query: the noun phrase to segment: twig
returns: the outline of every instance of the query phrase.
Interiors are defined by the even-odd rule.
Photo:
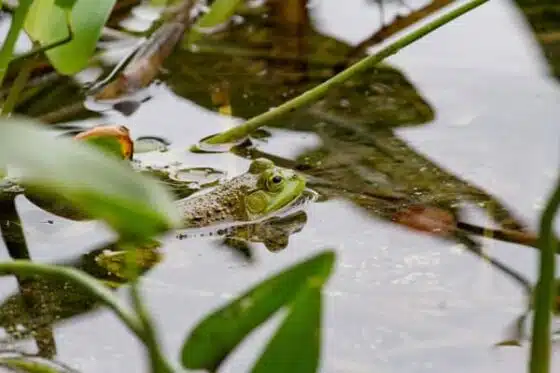
[[[447,6],[453,2],[453,0],[433,0],[427,5],[411,12],[405,16],[398,15],[390,24],[384,25],[371,36],[354,47],[347,55],[346,61],[350,60],[364,53],[368,48],[381,42],[419,21],[425,18],[439,10]]]
[[[458,221],[457,224],[457,228],[469,233],[484,236],[490,235],[493,238],[502,241],[524,245],[538,248],[538,237],[531,233],[524,232],[506,229],[493,229],[479,226],[464,222]]]
[[[460,232],[456,232],[455,237],[458,241],[462,243],[467,250],[477,256],[491,264],[494,267],[509,277],[522,287],[528,300],[530,300],[532,292],[532,284],[522,275],[499,260],[488,255],[484,252],[481,245],[464,233]]]
[[[272,120],[310,104],[320,99],[332,88],[343,83],[361,72],[365,71],[380,62],[384,59],[396,53],[403,48],[418,40],[442,26],[475,8],[487,2],[489,0],[472,0],[466,4],[453,10],[424,26],[392,43],[377,53],[365,58],[343,71],[315,87],[275,108],[253,118],[238,126],[213,136],[202,142],[213,145],[235,142],[244,138],[250,133]]]

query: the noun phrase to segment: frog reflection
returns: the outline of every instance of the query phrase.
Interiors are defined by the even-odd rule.
[[[300,206],[307,203],[314,198],[314,195],[308,195],[306,192],[295,206],[290,206],[287,212],[279,216],[273,216],[261,221],[230,225],[214,228],[199,230],[190,230],[183,231],[177,235],[177,239],[190,239],[199,237],[222,238],[222,244],[234,249],[247,250],[250,243],[263,243],[266,248],[273,253],[285,249],[288,245],[290,236],[300,232],[307,222],[307,213],[303,210],[297,210]]]
[[[303,211],[299,211],[283,217],[273,217],[260,223],[247,225],[233,228],[226,235],[223,244],[232,248],[237,249],[241,248],[246,249],[250,243],[262,243],[269,252],[278,252],[283,250],[288,246],[290,236],[300,232],[307,222],[307,214]]]

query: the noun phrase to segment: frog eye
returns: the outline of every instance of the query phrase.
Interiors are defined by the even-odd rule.
[[[285,178],[280,174],[278,173],[271,173],[266,180],[266,186],[268,190],[273,192],[277,191],[283,186]]]

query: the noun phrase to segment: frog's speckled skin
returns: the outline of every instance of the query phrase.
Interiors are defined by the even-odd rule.
[[[175,202],[183,215],[183,227],[186,228],[207,226],[215,223],[224,221],[247,220],[247,214],[244,206],[244,196],[252,190],[256,189],[258,179],[258,175],[254,175],[249,173],[245,173],[217,187],[211,191],[197,196],[189,197]]]
[[[261,176],[261,172],[253,172],[249,171],[234,178],[206,193],[185,198],[176,202],[183,216],[183,223],[181,228],[196,228],[208,226],[217,223],[237,221],[248,221],[252,219],[246,208],[246,196],[253,192],[261,190],[266,193],[270,193],[259,180]],[[300,176],[289,170],[274,166],[272,162],[266,160],[268,168],[272,168],[282,174],[286,179],[286,184],[298,184],[300,187],[294,195],[289,197],[289,203],[300,196],[305,184],[305,180]],[[256,162],[263,162],[263,160],[255,160],[252,165]]]

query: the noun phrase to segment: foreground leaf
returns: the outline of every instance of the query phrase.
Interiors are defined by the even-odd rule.
[[[71,41],[65,44],[47,51],[46,54],[55,69],[62,74],[71,75],[76,73],[86,67],[95,49],[98,39],[115,3],[115,0],[76,0],[70,11],[71,1],[49,0],[34,0],[26,20],[25,29],[32,39],[42,45],[48,45],[68,37],[68,31],[67,18],[71,22],[70,27],[73,33],[73,37]]]
[[[214,372],[237,345],[254,329],[260,325],[279,309],[293,300],[303,287],[311,283],[316,287],[321,287],[327,280],[331,272],[335,256],[333,251],[327,251],[297,264],[266,280],[204,319],[189,335],[182,348],[182,362],[184,367],[188,369],[202,369]],[[298,312],[295,317],[300,317]]]
[[[69,10],[74,6],[77,0],[55,0],[55,5],[61,8]]]
[[[291,310],[282,324],[253,368],[251,373],[313,373],[317,371],[320,353],[321,329],[321,308],[322,300],[321,287],[314,286],[302,290],[291,307]]]
[[[0,122],[0,168],[9,165],[15,167],[21,174],[22,183],[31,185],[49,195],[58,196],[73,203],[77,209],[94,218],[102,219],[121,235],[134,240],[146,240],[168,230],[177,225],[180,220],[171,195],[156,181],[135,172],[125,163],[72,139],[66,138],[55,138],[53,133],[28,120],[20,119],[8,119]]]

